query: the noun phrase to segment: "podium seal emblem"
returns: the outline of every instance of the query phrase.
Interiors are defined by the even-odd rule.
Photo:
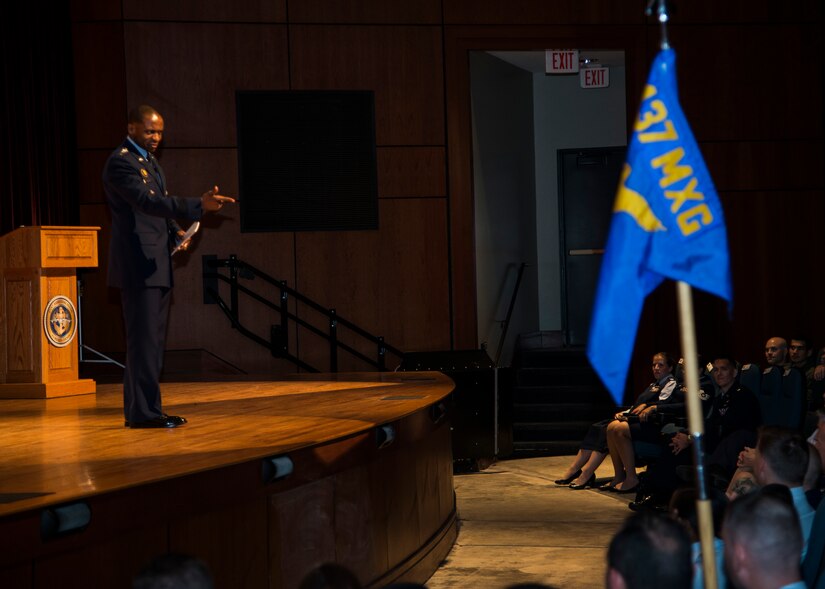
[[[43,325],[45,334],[50,343],[56,347],[64,347],[69,345],[74,339],[77,329],[77,315],[76,310],[72,302],[65,296],[59,295],[52,298],[45,307],[43,318]]]

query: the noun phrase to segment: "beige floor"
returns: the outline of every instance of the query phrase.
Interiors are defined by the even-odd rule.
[[[577,491],[553,485],[571,461],[569,456],[499,461],[480,473],[456,475],[455,484],[460,522],[460,530],[456,544],[446,560],[426,584],[429,589],[502,589],[517,583],[541,583],[562,589],[578,589],[604,587],[606,548],[612,535],[630,511],[627,506],[633,495],[620,495],[590,489]],[[606,482],[613,473],[608,460],[596,474]]]

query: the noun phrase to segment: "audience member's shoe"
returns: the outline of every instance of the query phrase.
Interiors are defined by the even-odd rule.
[[[578,469],[574,474],[567,478],[562,479],[558,479],[554,481],[555,484],[561,486],[568,486],[574,480],[580,476],[582,471]]]
[[[612,480],[599,486],[598,489],[604,491],[612,492],[616,490],[615,484],[613,484]]]
[[[648,511],[667,512],[667,507],[661,504],[654,495],[647,495],[642,498],[629,502],[628,507],[632,510],[637,512],[642,511]]]
[[[579,484],[572,482],[568,487],[575,490],[580,490],[594,487],[596,478],[595,473],[583,484]]]
[[[638,482],[631,487],[622,489],[614,488],[613,492],[621,494],[628,494],[637,492],[641,484],[642,483]]]

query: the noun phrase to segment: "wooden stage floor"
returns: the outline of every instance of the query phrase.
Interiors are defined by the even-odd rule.
[[[355,569],[365,586],[378,587],[393,580],[426,580],[449,550],[457,536],[449,421],[444,410],[454,386],[451,379],[437,372],[393,372],[297,376],[276,382],[256,381],[161,383],[165,412],[186,417],[190,423],[175,429],[131,429],[124,427],[121,385],[99,385],[96,394],[36,400],[0,400],[0,586],[13,588],[127,586],[132,575],[152,557],[171,551],[201,556],[211,567],[217,586],[276,588],[296,586],[301,575],[320,562],[343,562]],[[68,504],[84,504],[91,515],[85,526],[52,536],[44,533],[43,522]],[[270,458],[289,455],[295,471],[284,479],[266,478]],[[377,440],[382,426],[390,426],[396,438],[385,447]]]
[[[97,394],[41,400],[0,400],[0,517],[14,513],[274,455],[343,438],[398,419],[436,403],[452,391],[452,380],[439,373],[405,372],[297,376],[287,381],[170,383],[161,384],[165,412],[186,417],[190,422],[183,427],[165,430],[124,428],[121,385],[99,385]]]

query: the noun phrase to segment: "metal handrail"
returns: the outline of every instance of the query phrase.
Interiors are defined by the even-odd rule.
[[[311,372],[319,372],[315,368],[288,352],[288,326],[290,321],[327,340],[330,346],[330,372],[338,372],[338,353],[340,349],[380,370],[386,370],[386,353],[390,352],[399,358],[403,358],[403,352],[385,342],[383,337],[374,335],[352,322],[338,315],[335,309],[328,309],[277,279],[238,258],[234,254],[225,259],[205,260],[206,266],[217,270],[203,273],[204,278],[213,278],[229,284],[230,290],[230,302],[228,306],[216,289],[206,287],[206,293],[214,300],[229,319],[233,327],[243,335],[269,349],[273,355],[282,357]],[[243,294],[279,313],[282,323],[273,330],[268,341],[242,326],[239,319],[239,294]],[[289,311],[287,301],[290,296],[325,317],[328,323],[328,333]],[[338,339],[339,327],[343,327],[364,339],[376,345],[376,359],[372,359],[358,350]],[[240,284],[238,279],[256,277],[279,289],[279,304]],[[230,272],[228,277],[217,271],[221,268],[227,268]]]
[[[514,308],[524,271],[527,264],[526,262],[522,262],[519,268],[515,285],[510,301],[505,319],[502,323],[502,332],[495,359],[495,366],[499,366],[500,359]]]

